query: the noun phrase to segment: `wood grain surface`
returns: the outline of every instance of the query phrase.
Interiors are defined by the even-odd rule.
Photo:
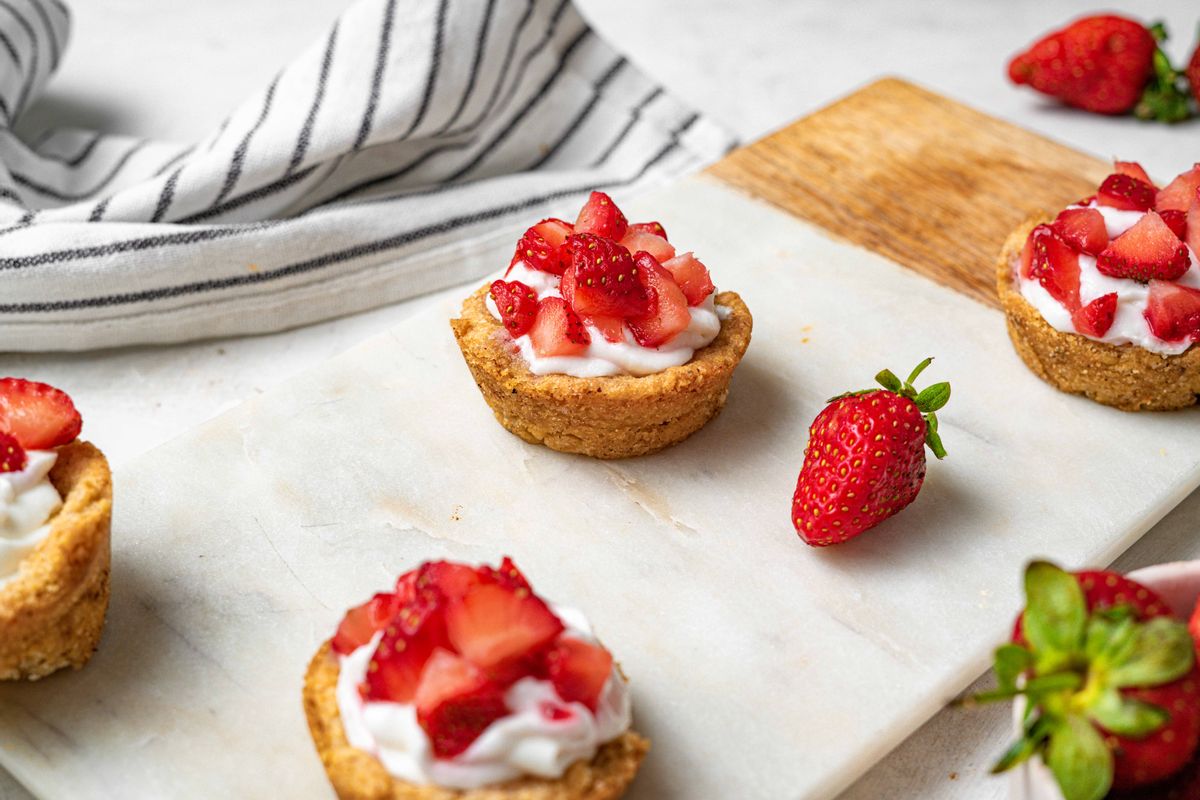
[[[904,81],[887,77],[735,153],[708,169],[717,179],[829,230],[837,236],[877,252],[940,283],[996,307],[993,263],[1009,231],[1033,213],[1058,208],[1088,195],[1111,170],[1109,164]]]

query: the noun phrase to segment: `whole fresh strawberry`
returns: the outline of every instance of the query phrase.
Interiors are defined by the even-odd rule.
[[[920,363],[903,383],[890,370],[881,371],[875,378],[884,388],[854,392],[830,399],[828,406],[814,419],[792,503],[792,521],[800,537],[811,546],[826,546],[840,543],[858,535],[903,509],[917,497],[926,473],[925,448],[927,444],[939,460],[946,455],[937,431],[936,413],[950,398],[950,384],[942,382],[917,392],[912,384],[931,362],[929,358]]]
[[[1013,642],[997,649],[995,656],[996,690],[971,698],[978,702],[1024,697],[1023,733],[993,768],[996,773],[1007,770],[1034,756],[1042,759],[1056,779],[1065,800],[1101,800],[1112,790],[1124,791],[1159,783],[1185,769],[1200,743],[1200,671],[1196,666],[1195,646],[1185,623],[1170,616],[1164,603],[1152,590],[1115,573],[1095,571],[1070,574],[1047,562],[1033,562],[1026,570],[1024,581],[1027,602]]]
[[[1167,36],[1161,23],[1148,28],[1140,22],[1116,15],[1095,15],[1077,20],[1061,30],[1052,32],[1012,59],[1008,67],[1009,78],[1016,84],[1028,85],[1069,105],[1099,114],[1118,115],[1134,112],[1141,118],[1172,122],[1190,117],[1190,110],[1176,73],[1157,44]]]
[[[1192,95],[1198,104],[1200,104],[1200,42],[1193,53],[1188,65],[1185,70],[1185,75]]]

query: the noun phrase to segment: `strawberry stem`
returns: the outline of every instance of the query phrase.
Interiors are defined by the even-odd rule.
[[[933,357],[928,357],[918,364],[902,383],[894,373],[886,369],[876,375],[876,381],[885,389],[911,400],[921,412],[927,426],[925,438],[926,443],[937,459],[941,460],[947,455],[938,432],[938,422],[935,412],[945,406],[949,399],[951,390],[949,382],[943,382],[932,385],[918,392],[913,384],[933,361]]]
[[[1189,93],[1186,78],[1172,66],[1168,57],[1161,47],[1156,47],[1153,57],[1154,72],[1143,92],[1143,95],[1134,109],[1134,113],[1139,119],[1172,123],[1187,120],[1192,116],[1189,99]],[[1165,26],[1162,22],[1158,22],[1147,28],[1155,40],[1161,44],[1167,40],[1168,36]]]

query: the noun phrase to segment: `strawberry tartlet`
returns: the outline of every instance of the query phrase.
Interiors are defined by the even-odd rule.
[[[630,224],[608,195],[594,191],[574,224],[556,219],[543,220],[523,234],[505,276],[468,297],[452,327],[471,373],[499,423],[522,439],[557,450],[604,458],[623,458],[651,453],[682,441],[715,417],[725,403],[732,374],[749,344],[753,319],[739,296],[732,292],[716,293],[707,268],[689,252],[678,253],[658,222]]]
[[[1137,163],[1116,162],[1117,171],[1103,182],[1095,196],[1065,209],[1053,220],[1029,220],[1008,237],[998,267],[998,289],[1013,345],[1031,370],[1055,387],[1127,411],[1179,409],[1196,403],[1200,390],[1200,326],[1200,165],[1183,173],[1160,191]]]
[[[393,592],[379,594],[346,614],[333,637],[320,648],[309,665],[304,686],[304,705],[313,740],[337,795],[344,800],[603,800],[623,796],[650,745],[631,729],[630,697],[623,675],[579,611],[550,605],[538,596],[507,557],[497,569],[442,561],[426,563],[400,577]]]
[[[83,422],[68,395],[48,385],[12,378],[0,380],[0,680],[38,679],[66,667],[81,668],[95,651],[101,635],[109,599],[111,477],[106,460],[98,448],[77,439]]]

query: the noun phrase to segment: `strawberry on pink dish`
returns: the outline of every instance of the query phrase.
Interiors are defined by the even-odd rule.
[[[339,796],[362,796],[362,785],[393,785],[392,797],[422,786],[461,791],[488,788],[517,799],[522,788],[590,785],[593,798],[618,798],[636,772],[648,744],[631,729],[631,706],[625,679],[580,612],[550,604],[537,595],[517,567],[506,557],[497,568],[442,561],[428,562],[399,577],[393,591],[380,593],[345,614],[335,633],[310,663],[304,691],[305,707],[314,741]]]
[[[1061,211],[1054,219],[1028,223],[1015,231],[1006,244],[999,269],[999,292],[1017,352],[1038,375],[1057,387],[1124,410],[1164,410],[1193,405],[1200,390],[1200,349],[1194,348],[1200,333],[1200,165],[1187,170],[1160,189],[1153,184],[1143,168],[1134,162],[1116,162],[1115,171],[1099,185],[1095,195]]]

